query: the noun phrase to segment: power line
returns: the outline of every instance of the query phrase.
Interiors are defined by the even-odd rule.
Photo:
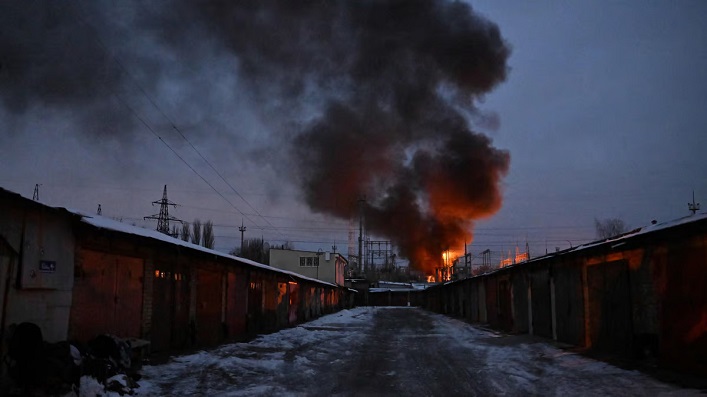
[[[143,95],[162,116],[169,122],[171,126],[210,167],[229,188],[267,223],[272,227],[274,227],[237,191],[193,145],[176,126],[172,120],[166,114],[155,102],[120,61],[117,56],[110,54],[106,46],[102,41],[93,26],[82,19],[74,8],[74,13],[80,21],[90,28],[95,33],[94,38],[106,55],[109,55],[119,67],[121,71],[127,75],[132,83],[138,88]],[[255,222],[251,219],[229,200],[200,174],[161,137],[156,132],[144,119],[139,116],[135,110],[131,107],[115,92],[112,92],[122,104],[166,146],[184,163],[212,189],[228,203],[232,207],[242,215],[255,224]]]
[[[242,211],[233,204],[205,178],[198,172],[180,155],[165,141],[162,138],[146,121],[136,113],[134,109],[127,104],[117,93],[113,93],[116,97],[137,119],[171,151],[195,174],[217,193],[221,197],[230,205],[237,211],[242,215],[245,216]]]
[[[181,131],[174,122],[152,98],[145,90],[142,86],[132,75],[118,58],[117,56],[111,55],[112,58],[124,73],[128,76],[130,80],[139,90],[142,94],[159,113],[169,122],[171,126],[185,142],[187,142],[192,149],[230,189],[262,219],[270,226],[274,227],[267,219],[260,214],[258,210],[251,205],[223,176],[214,166],[192,143]],[[108,53],[106,46],[102,42],[96,34],[96,39],[103,49],[105,53]],[[244,213],[233,204],[229,202],[240,214],[247,217]],[[251,222],[256,223],[252,219],[248,218]],[[95,31],[91,25],[87,24],[89,26]],[[215,190],[215,188],[210,184],[209,185]],[[224,199],[226,198],[220,194]],[[164,141],[160,138],[163,143]]]

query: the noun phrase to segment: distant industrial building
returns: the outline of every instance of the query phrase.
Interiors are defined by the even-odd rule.
[[[278,249],[270,248],[270,265],[277,268],[297,273],[307,277],[313,278],[341,286],[344,286],[344,276],[346,267],[349,263],[341,254],[334,252],[294,250],[290,249]]]

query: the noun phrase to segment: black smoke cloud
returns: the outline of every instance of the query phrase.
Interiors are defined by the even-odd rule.
[[[487,137],[471,129],[469,120],[485,118],[474,109],[476,101],[506,79],[509,49],[496,25],[475,13],[467,3],[448,1],[196,1],[180,0],[160,3],[133,3],[120,7],[105,1],[88,5],[69,2],[19,2],[1,7],[0,18],[4,33],[0,38],[0,98],[6,109],[19,114],[36,103],[79,111],[121,88],[127,78],[111,51],[125,41],[153,43],[123,49],[121,57],[130,59],[129,70],[138,75],[149,93],[168,66],[157,54],[171,53],[191,70],[208,71],[209,63],[235,57],[239,91],[244,88],[274,129],[273,135],[285,149],[279,161],[298,184],[310,209],[346,219],[356,213],[356,201],[365,195],[368,229],[391,239],[417,267],[432,267],[442,251],[467,239],[474,220],[495,213],[501,202],[499,183],[509,167],[509,153],[495,148]],[[112,107],[109,103],[88,116],[133,119],[119,103]],[[121,27],[112,34],[96,33],[103,26]],[[209,108],[209,101],[193,101],[189,106]]]
[[[12,111],[23,112],[36,101],[52,104],[61,104],[72,105],[80,102],[94,99],[102,89],[103,84],[114,82],[119,77],[117,71],[112,66],[108,55],[100,49],[94,32],[80,20],[67,4],[32,1],[24,2],[9,2],[4,2],[0,11],[0,24],[2,31],[0,38],[0,74],[0,93],[4,105]]]
[[[9,117],[23,117],[33,110],[47,108],[64,113],[66,118],[74,121],[75,129],[90,137],[114,136],[117,141],[130,141],[130,133],[137,123],[129,107],[134,98],[135,85],[128,76],[116,53],[127,40],[134,39],[133,32],[116,39],[111,30],[130,19],[129,14],[118,8],[113,8],[102,2],[64,2],[31,0],[27,1],[7,1],[0,3],[0,103],[8,112]],[[123,57],[142,58],[136,63],[142,74],[150,72],[140,83],[147,91],[151,90],[160,73],[157,60],[152,58],[146,48],[137,47]]]
[[[471,130],[463,113],[474,112],[474,102],[506,78],[509,50],[496,25],[475,14],[469,5],[455,1],[405,1],[253,2],[204,2],[195,11],[204,18],[204,28],[217,36],[239,59],[242,77],[264,102],[274,95],[293,107],[314,95],[320,106],[317,117],[302,123],[289,148],[306,201],[313,210],[344,218],[355,215],[357,198],[367,197],[367,224],[372,231],[389,237],[417,267],[429,270],[438,264],[443,250],[463,244],[475,219],[493,214],[501,205],[499,182],[509,169],[509,153],[494,148],[487,137]]]

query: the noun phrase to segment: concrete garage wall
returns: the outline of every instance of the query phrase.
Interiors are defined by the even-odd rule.
[[[7,191],[0,189],[0,244],[4,245],[5,253],[0,256],[0,310],[4,310],[5,323],[0,325],[4,335],[10,325],[25,322],[33,322],[41,328],[45,340],[53,342],[67,339],[74,273],[74,238],[72,229],[73,215],[63,210],[50,208]]]

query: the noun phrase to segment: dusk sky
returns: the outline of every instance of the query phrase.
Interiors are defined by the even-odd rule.
[[[420,124],[450,125],[429,109],[438,109],[468,123],[474,154],[480,146],[491,176],[496,174],[502,205],[497,211],[492,199],[469,198],[485,208],[469,212],[468,231],[474,235],[473,254],[490,248],[496,257],[528,242],[533,256],[595,240],[594,219],[621,218],[631,229],[688,215],[693,189],[697,203],[707,204],[707,2],[699,1],[523,2],[471,1],[471,16],[445,3],[419,30],[405,31],[416,19],[383,12],[368,4],[287,12],[288,6],[265,6],[267,12],[207,9],[195,17],[189,2],[132,3],[24,2],[0,7],[0,186],[31,198],[35,184],[40,184],[40,201],[94,214],[99,203],[105,216],[153,228],[157,225],[141,219],[160,210],[150,202],[161,198],[163,185],[177,206],[170,214],[184,220],[214,221],[217,249],[227,251],[239,245],[241,220],[247,228],[245,238],[262,238],[273,243],[293,242],[296,248],[346,251],[350,227],[337,194],[312,195],[312,189],[348,192],[350,174],[382,172],[378,177],[357,176],[371,184],[421,184],[411,149],[423,147],[432,137],[405,128],[385,111],[388,98],[433,87],[412,105],[426,104]],[[317,140],[342,118],[345,124],[371,126],[364,145],[347,155],[325,160],[344,164],[345,176],[312,170],[309,149],[352,146],[350,138]],[[445,39],[450,25],[473,37],[482,31],[495,63],[476,67],[490,74],[477,80],[474,67],[459,71],[459,60],[435,46],[454,52],[457,47]],[[386,55],[387,38],[375,45],[376,32],[410,38],[410,76],[430,76],[430,82],[401,91],[387,86],[400,57]],[[288,30],[314,25],[308,33],[291,39]],[[367,103],[378,94],[383,105],[371,113]],[[488,182],[484,197],[494,196],[494,176]],[[410,157],[397,163],[385,157],[391,153]],[[428,47],[427,28],[440,42]],[[494,24],[505,43],[493,41]],[[337,74],[342,67],[351,72],[346,79]],[[359,65],[369,56],[379,64]],[[356,48],[358,58],[349,61],[350,49]],[[308,37],[326,31],[326,40]],[[439,62],[439,69],[426,69],[431,61]],[[453,180],[461,186],[470,183],[457,176]],[[418,53],[431,57],[416,64]],[[272,25],[283,31],[257,30]],[[247,19],[254,14],[260,18],[256,24]]]

